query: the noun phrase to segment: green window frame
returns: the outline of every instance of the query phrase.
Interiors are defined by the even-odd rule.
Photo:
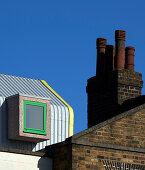
[[[23,100],[23,131],[26,133],[31,133],[36,134],[47,135],[46,132],[46,121],[47,111],[47,107],[45,103],[41,103],[33,101],[29,101]],[[40,106],[43,107],[43,115],[44,117],[43,122],[44,120],[43,124],[44,126],[43,130],[38,129],[26,128],[26,105]]]

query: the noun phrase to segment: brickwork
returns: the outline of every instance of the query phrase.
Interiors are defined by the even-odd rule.
[[[61,146],[59,145],[53,149],[50,146],[48,152],[51,152],[52,151],[51,155],[53,152],[53,169],[56,170],[70,170],[72,167],[72,144],[67,144],[69,145],[63,145]]]
[[[103,160],[107,160],[109,161],[125,163],[142,165],[145,166],[145,155],[144,153],[140,153],[124,151],[115,150],[111,149],[107,149],[96,147],[85,146],[73,144],[72,151],[72,169],[77,170],[89,169],[100,170],[105,170],[104,166],[103,165]]]
[[[138,107],[123,113],[111,119],[101,123],[88,129],[77,134],[66,140],[65,143],[57,144],[55,146],[51,146],[47,148],[48,152],[52,151],[54,158],[54,169],[59,170],[68,169],[78,170],[91,169],[105,170],[106,164],[111,166],[136,167],[136,170],[145,169],[145,104]]]
[[[89,79],[88,82],[87,88],[88,98],[88,127],[90,127],[108,119],[116,115],[120,112],[120,108],[121,106],[126,100],[134,98],[141,96],[141,90],[143,86],[142,75],[141,73],[135,72],[131,70],[119,69],[117,69],[110,72],[103,78],[98,75]]]
[[[118,150],[106,148],[96,147],[83,145],[77,144],[68,144],[70,145],[66,145],[59,147],[55,147],[53,151],[54,156],[53,159],[53,169],[56,170],[66,170],[64,169],[71,170],[82,170],[86,169],[97,170],[105,170],[104,163],[104,162],[108,161],[121,163],[126,164],[134,165],[138,166],[137,165],[145,168],[145,154],[140,152],[133,152],[122,150]]]
[[[117,89],[117,100],[118,104],[122,104],[125,100],[137,97],[141,95],[141,90],[143,86],[142,75],[141,73],[140,75],[140,73],[129,70],[118,70],[114,71],[114,77],[117,77],[117,85],[116,83]]]
[[[86,142],[101,143],[108,144],[112,144],[120,146],[131,147],[136,148],[145,149],[145,109],[142,109],[142,110],[118,120],[116,120],[100,128],[98,128],[90,133],[80,136],[77,140]]]
[[[72,151],[72,169],[77,170],[89,169],[96,170],[104,170],[103,163],[99,160],[101,159],[98,159],[103,157],[103,152],[105,150],[99,150],[98,148],[94,147],[85,146],[73,144]],[[101,152],[102,154],[100,154]]]

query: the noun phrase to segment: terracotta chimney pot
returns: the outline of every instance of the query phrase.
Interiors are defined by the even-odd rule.
[[[125,50],[125,38],[126,32],[123,30],[116,30],[115,33],[116,50],[115,61],[115,68],[119,68],[124,69],[124,64]]]
[[[104,66],[105,62],[104,64],[105,54],[105,50],[107,43],[107,39],[103,38],[97,38],[96,44],[97,52],[97,72],[102,73],[104,72]]]
[[[125,49],[125,69],[126,69],[134,71],[134,56],[135,48],[131,46],[127,47]]]

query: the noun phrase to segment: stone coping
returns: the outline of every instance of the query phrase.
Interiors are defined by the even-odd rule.
[[[141,148],[137,148],[122,146],[116,145],[103,143],[99,143],[89,142],[77,141],[73,142],[72,140],[72,144],[76,144],[85,146],[98,147],[109,149],[120,150],[134,152],[145,153],[145,149]]]

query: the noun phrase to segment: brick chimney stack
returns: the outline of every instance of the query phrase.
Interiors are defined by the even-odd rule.
[[[88,96],[88,127],[95,125],[100,122],[104,121],[112,117],[118,113],[125,102],[131,99],[141,96],[141,90],[143,86],[142,74],[134,71],[134,55],[135,47],[125,47],[125,38],[126,34],[124,30],[116,30],[115,33],[115,47],[112,45],[107,45],[107,40],[104,38],[98,38],[96,42],[97,48],[97,69],[96,75],[88,80],[87,88],[86,88]]]
[[[105,66],[106,70],[104,71],[107,72],[107,73],[113,70],[114,69],[114,65],[115,51],[115,47],[112,45],[107,45],[106,47],[105,56],[106,60],[104,61],[106,61]]]

